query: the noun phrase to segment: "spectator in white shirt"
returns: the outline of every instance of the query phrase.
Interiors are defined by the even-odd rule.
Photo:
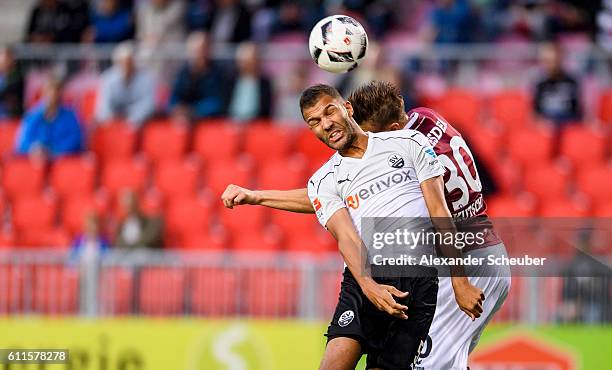
[[[126,42],[118,45],[113,52],[113,66],[103,73],[99,95],[96,104],[96,112],[95,117],[97,122],[102,123],[114,119],[124,119],[135,128],[139,128],[155,112],[156,83],[152,73],[136,65],[135,54],[135,49],[132,43]]]

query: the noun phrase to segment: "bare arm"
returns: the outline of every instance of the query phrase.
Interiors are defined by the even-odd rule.
[[[437,176],[424,181],[420,184],[423,195],[434,226],[439,233],[451,232],[453,234],[457,232],[456,228],[452,220],[452,216],[446,204],[444,193],[444,185],[442,176]],[[469,282],[461,265],[457,266],[451,266],[452,283],[456,300],[461,310],[473,319],[480,317],[482,310],[482,302],[485,298],[483,292]],[[445,244],[440,249],[444,257],[451,258],[461,258],[462,254],[460,250],[451,245]]]
[[[306,188],[289,190],[251,190],[236,185],[230,184],[223,193],[221,197],[226,207],[231,209],[235,206],[242,205],[259,205],[282,210],[300,213],[315,213],[309,199]]]
[[[326,225],[330,232],[338,242],[338,248],[348,268],[366,296],[377,308],[398,318],[407,319],[406,311],[407,307],[398,303],[394,300],[393,296],[402,298],[408,295],[404,293],[392,286],[379,284],[374,281],[370,274],[369,262],[367,256],[367,251],[352,222],[348,212],[344,207],[335,212],[329,219]]]

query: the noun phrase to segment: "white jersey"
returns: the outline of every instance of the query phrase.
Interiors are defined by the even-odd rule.
[[[365,217],[430,217],[419,184],[428,179],[444,174],[444,169],[425,136],[420,132],[408,129],[400,131],[373,133],[367,133],[368,141],[367,148],[362,158],[343,157],[336,152],[308,181],[308,194],[320,223],[325,227],[330,217],[341,208],[347,208],[360,237],[361,235],[361,219]]]

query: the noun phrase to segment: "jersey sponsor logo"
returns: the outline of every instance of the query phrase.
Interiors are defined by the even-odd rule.
[[[320,210],[322,206],[320,200],[317,198],[315,198],[313,202],[313,205],[315,212]]]
[[[388,163],[391,167],[396,168],[400,168],[404,167],[405,162],[403,158],[397,153],[393,153],[388,159]]]
[[[344,312],[343,312],[338,320],[338,325],[341,327],[345,327],[350,324],[353,320],[355,315],[353,311],[352,310],[348,310]]]
[[[393,187],[413,180],[413,178],[410,174],[410,171],[404,170],[400,171],[396,171],[382,179],[376,179],[371,183],[355,191],[355,193],[346,197],[345,204],[351,208],[356,209],[360,206],[360,201],[364,200],[388,190]]]

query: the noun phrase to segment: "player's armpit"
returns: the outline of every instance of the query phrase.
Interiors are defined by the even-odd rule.
[[[350,216],[346,208],[340,208],[332,214],[325,226],[338,242],[338,247],[343,258],[348,268],[366,296],[378,309],[398,318],[403,319],[407,319],[406,311],[407,307],[396,302],[393,296],[401,298],[406,297],[407,293],[402,292],[391,286],[378,284],[372,279],[367,254],[367,250],[356,230],[353,224]]]

